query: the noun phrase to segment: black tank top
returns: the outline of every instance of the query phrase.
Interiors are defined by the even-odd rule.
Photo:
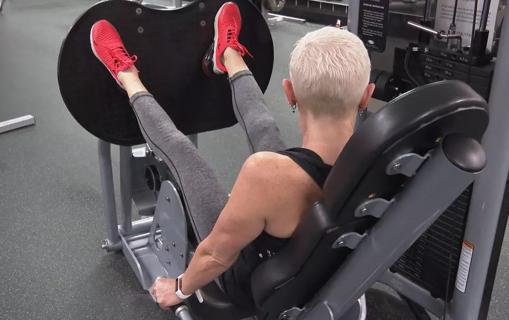
[[[288,242],[289,238],[281,238],[275,237],[263,231],[252,243],[242,250],[237,260],[233,266],[222,275],[221,280],[222,285],[225,292],[234,303],[245,308],[253,305],[250,286],[250,276],[254,269],[260,264],[269,258],[277,254],[283,247]],[[303,148],[291,148],[277,153],[287,156],[297,164],[322,188],[325,181],[332,167],[324,163],[320,156],[311,150]]]

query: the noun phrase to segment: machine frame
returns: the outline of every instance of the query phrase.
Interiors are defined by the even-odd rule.
[[[445,316],[445,319],[483,319],[487,318],[499,258],[508,218],[506,187],[509,168],[508,140],[509,132],[506,122],[509,117],[509,111],[506,106],[506,84],[508,80],[509,68],[509,23],[503,25],[489,100],[490,123],[484,136],[482,144],[488,156],[489,160],[484,172],[474,181],[464,238],[463,240],[475,245],[475,253],[472,258],[465,292],[461,292],[455,287],[450,303],[431,297],[428,292],[400,275],[394,274],[387,274],[382,277],[381,281],[403,295],[408,297],[438,316]],[[348,21],[348,30],[356,34],[359,27],[359,1],[350,1]]]

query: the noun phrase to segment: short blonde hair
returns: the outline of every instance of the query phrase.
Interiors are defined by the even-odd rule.
[[[298,41],[291,55],[290,64],[290,77],[299,106],[307,109],[316,114],[328,114],[342,116],[349,114],[356,109],[369,82],[371,65],[368,53],[362,41],[355,35],[345,30],[333,27],[325,27],[309,33]]]

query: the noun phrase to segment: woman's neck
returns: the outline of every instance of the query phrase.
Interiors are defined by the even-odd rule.
[[[354,132],[355,118],[351,119],[350,118],[340,119],[329,118],[317,119],[301,115],[301,128],[303,136],[302,143],[302,147],[312,150],[318,154],[326,164],[333,165],[346,144]]]

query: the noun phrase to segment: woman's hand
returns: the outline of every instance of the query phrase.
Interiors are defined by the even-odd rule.
[[[174,279],[162,277],[157,277],[152,287],[148,290],[157,304],[164,310],[169,310],[173,306],[181,303],[183,301],[176,296],[176,280]]]

